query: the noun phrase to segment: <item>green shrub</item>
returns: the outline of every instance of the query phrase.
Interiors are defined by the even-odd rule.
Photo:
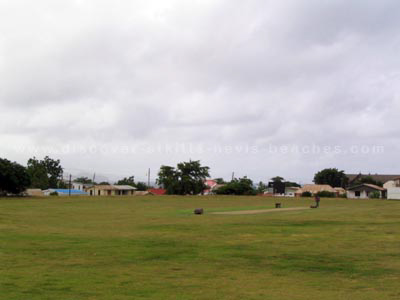
[[[304,197],[312,197],[312,193],[308,191],[304,191],[306,192],[303,192],[301,196]]]
[[[369,198],[372,199],[377,199],[381,198],[380,196],[380,192],[378,191],[373,191],[375,192],[371,192],[369,195]]]
[[[55,192],[52,192],[48,195],[53,196],[58,196],[59,195],[58,192],[54,191]]]
[[[230,182],[221,187],[216,190],[216,194],[221,195],[256,195],[257,193],[256,189],[254,188],[253,183],[250,179],[249,179],[245,177],[244,178],[234,179]]]
[[[332,198],[336,197],[336,193],[327,191],[321,191],[316,194],[316,195],[322,198]]]

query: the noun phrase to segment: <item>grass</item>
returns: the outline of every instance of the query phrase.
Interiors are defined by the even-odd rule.
[[[320,209],[253,215],[193,215],[193,208],[203,207],[206,212],[273,208],[275,202],[281,202],[284,207],[310,206],[312,199],[297,199],[254,197],[203,197],[146,196],[142,197],[114,197],[110,198],[66,197],[0,199],[0,299],[168,299],[308,299],[400,299],[400,202],[379,200],[322,199]]]

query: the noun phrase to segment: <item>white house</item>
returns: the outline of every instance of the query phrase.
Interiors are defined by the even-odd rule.
[[[370,184],[359,184],[361,185],[354,186],[347,189],[347,198],[354,199],[368,199],[372,193],[377,192],[379,193],[379,198],[385,198],[386,196],[386,189],[376,185]]]
[[[399,178],[392,180],[385,183],[383,187],[387,189],[387,198],[390,199],[396,200],[400,200],[400,178]]]
[[[78,182],[72,182],[71,185],[71,189],[77,190],[84,191],[94,185],[92,184],[86,184]],[[70,183],[67,183],[67,187],[68,185]]]
[[[285,187],[285,196],[288,197],[295,197],[296,192],[301,188],[298,187]]]
[[[96,185],[86,189],[86,192],[91,196],[133,196],[136,189],[136,188],[133,187],[128,185]]]

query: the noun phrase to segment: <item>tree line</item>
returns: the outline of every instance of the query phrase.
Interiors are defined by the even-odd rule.
[[[35,188],[43,190],[46,190],[50,188],[56,188],[65,189],[69,188],[69,184],[63,180],[63,169],[59,159],[53,159],[47,156],[40,160],[35,157],[29,159],[26,167],[19,164],[3,158],[0,158],[0,195],[15,194],[21,194],[29,188]],[[121,185],[129,185],[134,187],[139,191],[145,191],[150,187],[142,182],[135,182],[134,176],[125,178],[121,179],[115,183]],[[93,184],[107,185],[110,183],[105,181],[97,183],[86,177],[79,177],[73,181],[85,184]]]
[[[47,189],[50,187],[59,187],[63,184],[62,179],[63,170],[60,164],[60,160],[54,160],[47,156],[42,160],[40,160],[35,157],[29,159],[27,163],[27,167],[21,165],[15,162],[12,162],[6,159],[0,158],[0,194],[19,194],[23,192],[28,188],[31,187],[43,189]]]
[[[23,192],[28,188],[38,188],[44,190],[51,188],[68,188],[68,184],[63,179],[63,169],[59,160],[46,156],[41,160],[34,157],[29,159],[26,167],[6,159],[0,158],[0,194],[19,194]],[[176,167],[163,165],[160,168],[156,182],[160,186],[166,189],[167,194],[184,195],[194,195],[201,194],[208,188],[205,183],[205,180],[210,177],[208,166],[202,166],[200,161],[191,161],[178,163]],[[268,189],[267,185],[261,182],[256,186],[251,179],[246,177],[240,178],[233,178],[230,182],[225,182],[221,177],[214,180],[221,186],[215,190],[215,194],[234,195],[254,195],[263,193]],[[348,178],[343,170],[340,171],[335,168],[329,168],[320,171],[315,174],[314,179],[314,184],[328,184],[334,187],[340,187],[344,188],[348,186]],[[129,185],[134,187],[141,192],[151,188],[143,182],[135,182],[133,175],[116,181],[117,185]],[[285,187],[301,186],[295,182],[285,181],[283,177],[278,176],[271,178],[273,183],[283,183]],[[352,184],[370,183],[382,186],[382,183],[374,181],[372,177],[362,177]],[[103,182],[97,183],[86,177],[79,177],[73,181],[85,184],[110,184],[107,182]]]

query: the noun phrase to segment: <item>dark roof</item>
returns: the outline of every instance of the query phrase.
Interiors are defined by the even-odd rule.
[[[391,180],[393,180],[399,178],[400,178],[400,175],[396,175],[378,174],[346,174],[346,175],[349,179],[349,181],[350,183],[359,178],[371,177],[374,181],[385,183]]]

